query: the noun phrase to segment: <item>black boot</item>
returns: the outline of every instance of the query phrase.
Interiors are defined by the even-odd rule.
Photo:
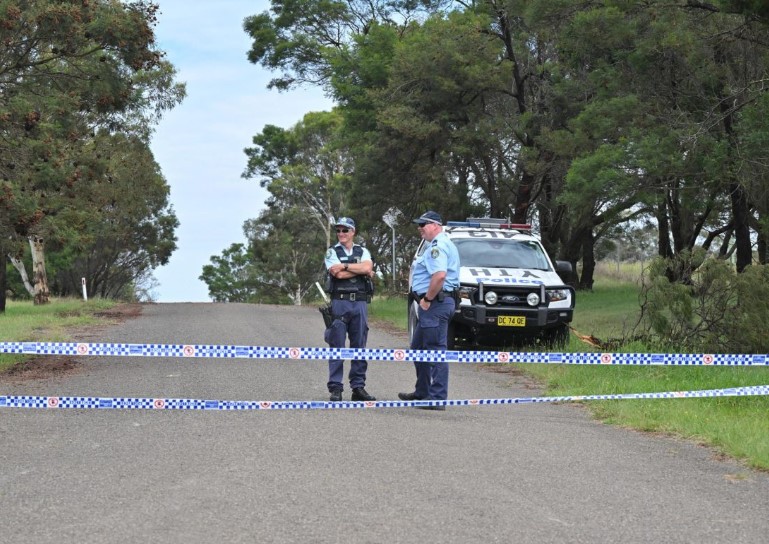
[[[354,401],[374,401],[377,399],[366,392],[367,391],[362,387],[358,388],[354,388],[352,391],[351,400]]]

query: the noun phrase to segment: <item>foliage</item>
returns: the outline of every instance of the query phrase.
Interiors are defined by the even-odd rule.
[[[211,264],[205,265],[199,279],[207,284],[210,298],[215,302],[256,302],[258,295],[258,286],[256,280],[252,278],[256,275],[251,271],[253,258],[247,252],[243,244],[232,244],[229,249],[224,250],[221,256],[211,256]]]
[[[674,349],[686,352],[690,351],[724,353],[764,353],[769,351],[769,340],[765,332],[765,324],[769,318],[769,267],[762,265],[749,266],[742,274],[737,274],[732,266],[722,260],[703,257],[700,253],[682,254],[673,260],[658,259],[650,267],[648,280],[643,293],[643,314],[645,326],[655,334],[664,349]],[[685,269],[683,275],[691,278],[690,283],[670,282],[666,274],[671,267]]]
[[[637,236],[654,243],[656,254],[670,258],[702,249],[732,260],[740,273],[756,260],[769,262],[769,163],[766,159],[769,55],[769,23],[762,2],[721,0],[712,3],[656,0],[640,3],[612,0],[433,2],[304,2],[272,0],[270,10],[247,19],[244,28],[253,40],[249,60],[277,73],[270,86],[282,89],[304,84],[318,85],[339,102],[334,114],[343,120],[333,139],[345,155],[343,208],[363,225],[369,247],[383,265],[397,259],[403,271],[409,256],[390,254],[389,229],[380,219],[388,209],[398,208],[406,219],[432,207],[451,219],[475,215],[491,215],[534,224],[551,256],[570,261],[581,276],[572,279],[576,286],[591,290],[597,260],[613,248],[632,247]],[[402,221],[394,226],[401,249],[410,247],[418,235]],[[289,169],[261,171],[263,184],[285,182]],[[284,207],[298,205],[295,195],[275,191],[273,204]],[[300,152],[297,146],[280,149],[283,158]],[[667,279],[689,281],[670,267]],[[282,142],[264,130],[276,146]],[[636,253],[647,258],[649,246]]]
[[[155,45],[156,4],[141,0],[124,3],[102,0],[87,2],[41,0],[34,2],[9,0],[0,4],[0,37],[4,46],[0,58],[0,193],[2,254],[22,257],[27,240],[36,240],[32,256],[36,289],[48,289],[43,260],[44,242],[62,254],[52,259],[63,266],[80,261],[81,265],[65,271],[70,277],[93,271],[93,267],[106,267],[124,277],[118,280],[93,279],[91,287],[107,296],[122,292],[147,275],[150,269],[166,261],[174,247],[173,231],[177,223],[167,203],[167,188],[148,149],[152,127],[164,111],[179,103],[185,94],[184,86],[174,82],[175,71]],[[112,238],[108,230],[118,224],[133,230],[133,237],[124,231]],[[71,291],[71,282],[59,278],[55,286],[62,294]],[[130,175],[140,180],[133,187]],[[135,205],[145,198],[144,209]],[[158,181],[160,192],[151,186]],[[132,191],[147,191],[135,196]],[[3,284],[0,297],[6,296]]]
[[[307,220],[302,209],[273,207],[267,209],[257,221],[246,223],[246,230],[255,264],[255,277],[259,287],[259,299],[263,302],[290,302],[299,306],[306,298],[313,298],[317,295],[314,283],[324,278],[323,258],[327,245],[322,231],[314,228],[307,228]]]
[[[303,214],[296,209],[267,208],[256,220],[245,222],[244,231],[249,241],[248,249],[242,244],[234,244],[220,256],[211,256],[211,264],[204,266],[200,279],[207,284],[210,296],[217,302],[287,303],[300,304],[307,298],[313,299],[316,294],[314,283],[323,279],[323,257],[326,247],[320,231],[306,228]]]
[[[333,217],[344,215],[355,215],[348,203],[351,197],[349,186],[351,163],[348,150],[340,138],[342,119],[337,111],[308,114],[290,130],[269,125],[253,139],[254,147],[247,148],[248,163],[243,178],[257,178],[270,194],[266,208],[257,219],[245,222],[244,229],[249,245],[247,253],[241,245],[234,245],[221,257],[212,257],[212,264],[206,266],[200,278],[208,284],[210,293],[218,300],[242,300],[301,304],[303,299],[315,291],[314,283],[322,277],[324,251],[331,245]],[[363,223],[358,220],[358,231]]]

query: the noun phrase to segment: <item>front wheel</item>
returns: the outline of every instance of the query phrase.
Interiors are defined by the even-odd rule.
[[[454,350],[458,343],[456,341],[456,327],[454,321],[449,321],[447,329],[447,350]]]
[[[418,325],[418,316],[414,299],[411,297],[409,297],[408,306],[408,328],[409,346],[411,346],[416,328]]]

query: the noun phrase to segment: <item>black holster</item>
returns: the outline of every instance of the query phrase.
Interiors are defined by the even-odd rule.
[[[333,322],[333,317],[331,307],[331,305],[327,305],[319,307],[319,310],[323,318],[326,328],[329,328]]]

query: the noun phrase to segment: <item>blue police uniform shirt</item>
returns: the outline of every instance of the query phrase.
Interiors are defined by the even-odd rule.
[[[353,253],[352,249],[348,251],[341,243],[337,243],[333,248],[329,248],[325,256],[325,265],[327,270],[335,264],[341,264],[337,253],[334,248],[339,247],[343,247],[345,254],[349,256]],[[366,248],[361,246],[363,251],[361,258],[361,262],[369,260],[368,261],[372,260],[370,253]]]
[[[435,273],[442,271],[446,272],[443,288],[444,291],[452,291],[459,288],[459,255],[456,247],[445,232],[441,232],[433,239],[422,253],[415,259],[412,278],[412,290],[421,295],[428,290],[431,276]]]

